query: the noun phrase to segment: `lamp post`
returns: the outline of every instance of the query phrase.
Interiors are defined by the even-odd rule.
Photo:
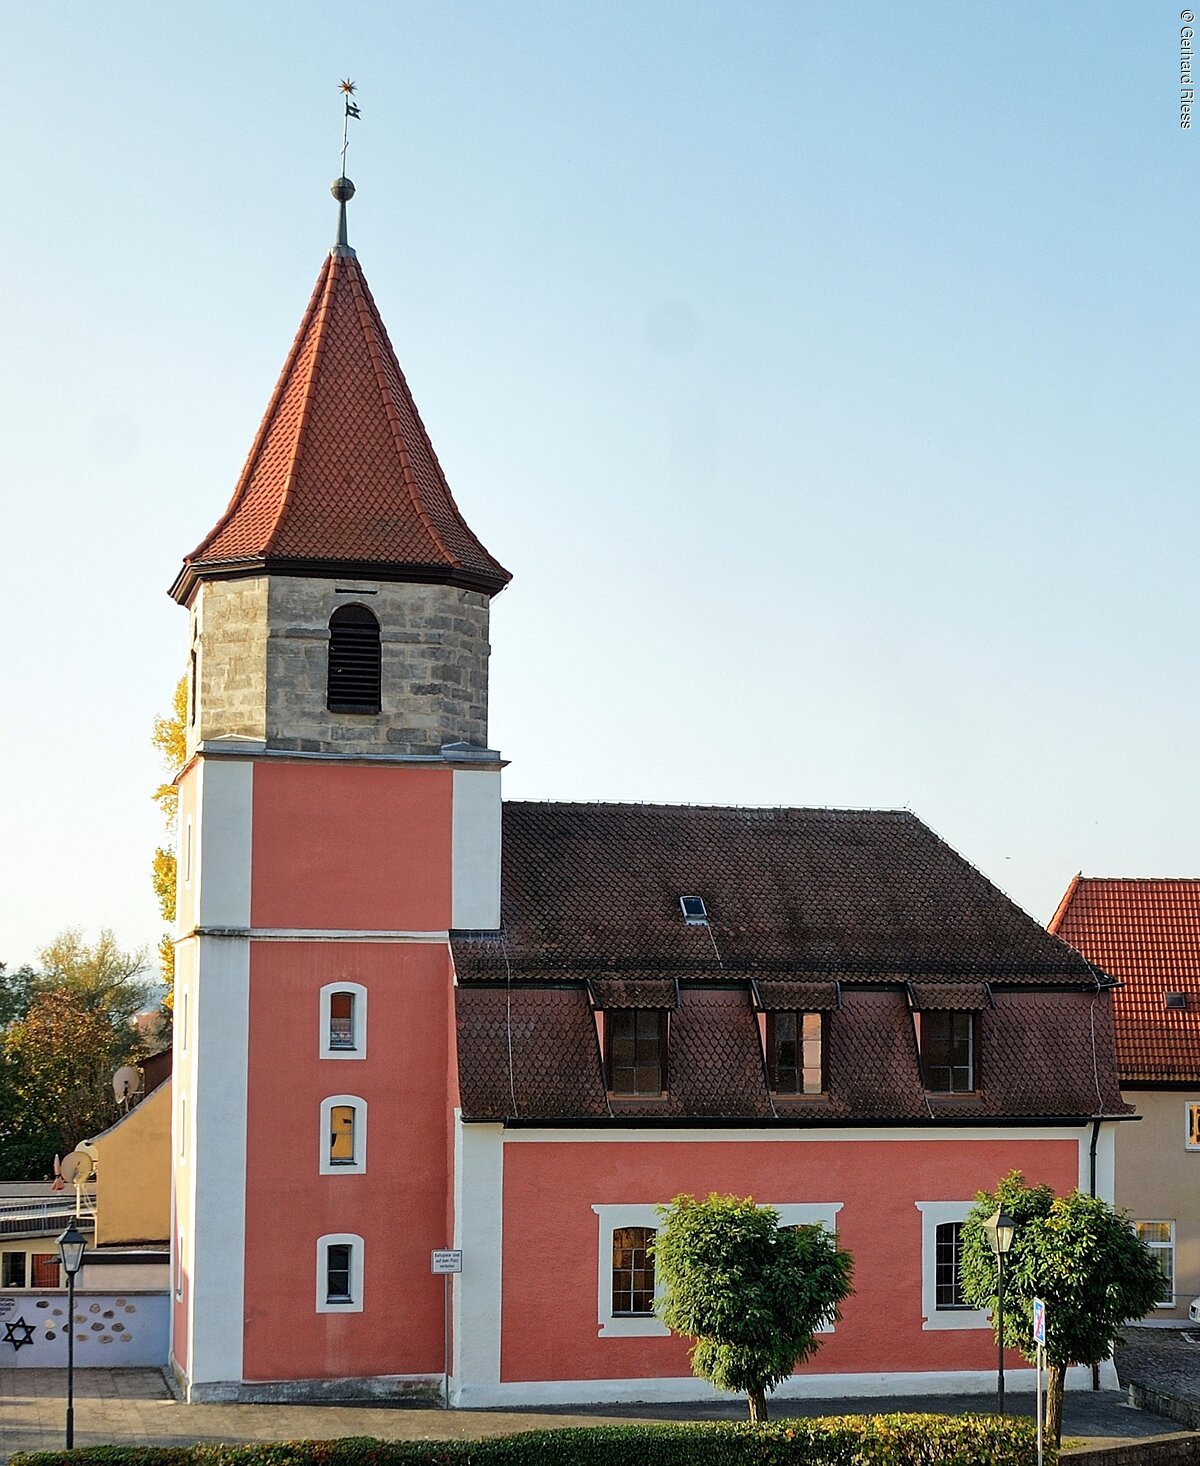
[[[67,1376],[66,1449],[73,1449],[74,1439],[73,1376],[74,1372],[74,1336],[75,1330],[74,1307],[75,1280],[82,1263],[86,1240],[72,1222],[57,1240],[61,1265],[68,1279],[67,1342],[68,1355]]]
[[[999,1415],[1005,1415],[1004,1353],[1004,1265],[1013,1241],[1015,1226],[1013,1218],[999,1208],[983,1227],[989,1245],[997,1261],[998,1405]]]

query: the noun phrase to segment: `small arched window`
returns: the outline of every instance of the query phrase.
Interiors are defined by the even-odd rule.
[[[358,604],[348,604],[338,607],[331,616],[328,664],[327,707],[332,712],[368,714],[379,713],[381,705],[381,649],[379,623],[366,607]]]

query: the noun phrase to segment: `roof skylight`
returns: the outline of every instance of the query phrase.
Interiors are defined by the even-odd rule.
[[[703,898],[696,896],[680,896],[680,905],[684,919],[687,924],[708,924],[708,915]]]

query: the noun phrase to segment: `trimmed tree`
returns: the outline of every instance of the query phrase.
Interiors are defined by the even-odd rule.
[[[663,1220],[653,1245],[656,1279],[664,1289],[655,1307],[661,1319],[674,1332],[695,1340],[689,1355],[694,1372],[725,1392],[746,1392],[751,1422],[767,1419],[765,1396],[818,1349],[817,1329],[839,1315],[838,1306],[851,1291],[852,1257],[838,1248],[835,1237],[820,1226],[780,1227],[778,1211],[748,1199],[712,1194],[704,1202],[685,1194],[659,1210]]]
[[[1049,1367],[1047,1429],[1061,1445],[1063,1390],[1067,1365],[1095,1365],[1109,1358],[1124,1323],[1143,1317],[1163,1296],[1164,1276],[1151,1251],[1140,1241],[1129,1219],[1100,1200],[1075,1190],[1060,1198],[1047,1185],[1028,1187],[1021,1172],[1013,1172],[1001,1180],[993,1193],[980,1192],[963,1225],[960,1274],[964,1299],[975,1308],[997,1309],[997,1265],[982,1228],[998,1207],[1009,1213],[1016,1225],[1004,1272],[1004,1342],[1032,1362],[1037,1358],[1032,1327],[1032,1299],[1039,1296],[1047,1303],[1046,1356]]]

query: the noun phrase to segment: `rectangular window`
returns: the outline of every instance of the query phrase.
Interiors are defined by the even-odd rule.
[[[49,1289],[60,1287],[60,1259],[56,1253],[33,1253],[30,1257],[31,1267],[30,1271],[31,1279],[30,1286],[34,1288]]]
[[[26,1254],[23,1250],[19,1252],[6,1252],[2,1254],[2,1266],[0,1266],[0,1286],[6,1289],[25,1288],[27,1284]]]
[[[935,1306],[937,1310],[961,1309],[969,1307],[962,1294],[960,1274],[962,1222],[950,1222],[937,1225],[935,1237]]]
[[[327,1247],[326,1258],[326,1301],[330,1303],[348,1303],[353,1301],[351,1290],[351,1265],[352,1247],[347,1244],[332,1244]]]
[[[612,1243],[612,1313],[614,1317],[643,1317],[653,1315],[655,1281],[653,1260],[647,1251],[656,1236],[655,1229],[644,1227],[614,1228]]]
[[[1156,1307],[1175,1307],[1175,1275],[1174,1271],[1175,1221],[1136,1221],[1135,1228],[1139,1239],[1149,1247],[1163,1273],[1163,1294]]]
[[[967,1012],[922,1011],[919,1016],[919,1039],[925,1086],[928,1091],[943,1093],[969,1093],[975,1089],[975,1014]]]
[[[355,1161],[355,1111],[352,1105],[335,1105],[330,1108],[330,1137],[329,1160],[332,1165],[353,1165]]]
[[[768,1075],[770,1089],[777,1094],[820,1094],[824,1087],[824,1047],[823,1014],[784,1011],[767,1013],[766,1020]]]
[[[1187,1150],[1200,1150],[1200,1103],[1189,1101],[1185,1105],[1185,1146]]]
[[[354,1006],[354,993],[347,991],[336,991],[330,994],[329,1003],[329,1046],[331,1050],[352,1050],[355,1046]]]
[[[658,1096],[667,1088],[665,1070],[667,1013],[657,1009],[611,1009],[605,1013],[608,1084],[611,1094],[631,1096]]]

